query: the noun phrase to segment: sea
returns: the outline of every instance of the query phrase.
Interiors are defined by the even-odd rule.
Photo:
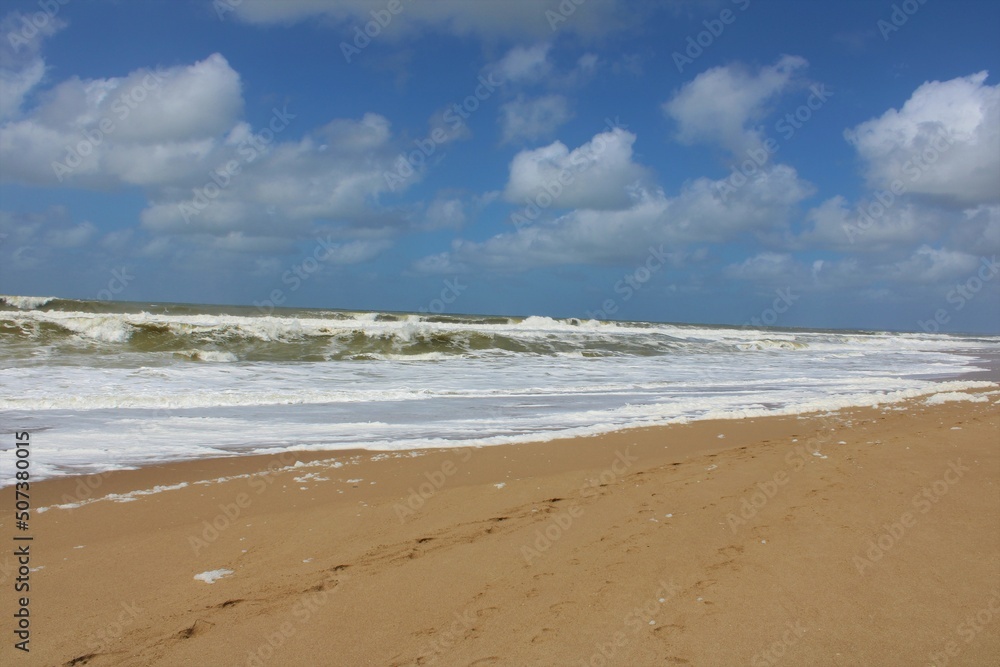
[[[705,420],[800,414],[857,406],[894,404],[910,398],[993,385],[1000,356],[1000,337],[869,331],[783,329],[523,317],[366,312],[285,308],[265,314],[252,307],[71,300],[0,295],[0,486],[13,483],[14,431],[30,431],[32,479],[136,468],[163,462],[288,451],[407,450],[442,447],[485,446],[599,434],[627,428]]]

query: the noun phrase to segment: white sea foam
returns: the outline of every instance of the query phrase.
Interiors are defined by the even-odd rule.
[[[960,392],[941,392],[928,397],[924,402],[932,405],[950,402],[984,402],[989,401],[987,397],[983,395]]]
[[[54,300],[55,297],[12,296],[11,296],[0,295],[0,300],[11,306],[21,309],[29,310],[43,306]]]
[[[364,448],[411,455],[432,447],[482,446],[603,433],[635,426],[814,412],[869,405],[890,405],[911,398],[993,386],[960,378],[1000,355],[1000,339],[923,334],[779,331],[658,324],[555,320],[551,318],[441,318],[312,312],[268,317],[197,312],[188,314],[85,312],[26,309],[0,312],[10,331],[20,329],[10,348],[0,339],[0,408],[5,419],[37,432],[46,445],[33,451],[33,479],[133,467],[174,460],[248,454]],[[271,345],[310,345],[310,361],[254,359],[254,350]],[[0,484],[10,483],[13,460],[10,450],[0,452]],[[170,335],[178,337],[165,352],[147,349]],[[355,357],[352,346],[360,339],[371,344]],[[56,344],[45,338],[55,330],[65,332]],[[347,355],[340,361],[317,360],[336,354]]]
[[[234,571],[226,568],[222,568],[213,570],[194,575],[193,579],[202,581],[208,584],[212,584],[216,581],[224,577],[234,574]]]

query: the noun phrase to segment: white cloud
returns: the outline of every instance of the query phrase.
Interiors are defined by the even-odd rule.
[[[972,254],[941,248],[935,248],[925,245],[919,248],[906,260],[896,263],[888,270],[890,276],[900,282],[934,284],[970,275],[980,265],[980,258]]]
[[[527,201],[534,201],[545,193],[554,200],[554,205],[563,208],[578,208],[607,210],[628,207],[633,202],[628,191],[633,185],[648,180],[646,169],[632,161],[635,135],[618,127],[594,136],[590,141],[571,151],[561,142],[557,141],[547,146],[518,153],[511,162],[509,178],[504,195],[510,201],[521,204]]]
[[[739,263],[727,266],[724,270],[724,275],[732,279],[772,285],[782,283],[800,286],[806,274],[805,267],[788,253],[762,252]]]
[[[460,229],[466,220],[465,209],[462,200],[453,198],[437,198],[429,206],[425,215],[425,229]]]
[[[0,68],[0,121],[16,116],[19,112],[27,94],[41,82],[45,73],[45,63],[40,59],[36,59],[26,67],[15,69]]]
[[[662,244],[668,253],[683,253],[686,244],[702,242],[722,242],[748,235],[766,235],[786,230],[790,217],[802,200],[812,193],[812,186],[800,180],[794,169],[780,165],[771,170],[762,172],[724,200],[720,194],[720,182],[702,179],[687,183],[676,197],[668,197],[660,190],[640,185],[625,192],[629,203],[614,210],[579,208],[553,220],[543,221],[480,242],[455,240],[449,251],[424,258],[414,265],[415,270],[427,273],[443,273],[471,270],[515,271],[536,267],[575,264],[630,265]],[[634,136],[620,129],[609,134],[627,149],[624,157],[629,157]],[[555,152],[555,166],[568,160],[568,151],[563,147]],[[526,175],[518,187],[529,187],[533,181]],[[620,167],[633,164],[628,159],[616,161]],[[584,197],[584,192],[573,192],[571,197]]]
[[[623,12],[621,0],[588,0],[582,3],[572,3],[573,11],[564,18],[559,12],[558,3],[549,7],[532,0],[514,0],[475,2],[468,0],[400,0],[401,11],[388,18],[385,11],[389,3],[383,0],[242,0],[234,9],[233,14],[223,11],[221,15],[224,19],[234,14],[247,22],[264,24],[297,22],[314,17],[322,17],[338,28],[349,27],[344,33],[345,40],[353,39],[353,26],[361,27],[374,20],[373,12],[377,12],[385,26],[381,36],[392,38],[424,31],[435,31],[465,36],[472,35],[488,38],[503,36],[518,38],[551,35],[553,27],[545,10],[553,10],[559,17],[556,28],[584,35],[602,35],[628,24],[624,17],[632,16],[635,12]]]
[[[70,227],[50,230],[45,237],[45,242],[49,245],[57,247],[72,248],[83,246],[95,236],[97,232],[96,228],[91,222],[84,222]]]
[[[678,126],[676,137],[683,144],[705,143],[717,144],[737,155],[755,146],[761,139],[757,130],[749,126],[763,117],[774,99],[796,82],[798,77],[808,64],[806,60],[797,56],[783,56],[776,64],[751,71],[740,65],[721,66],[707,70],[685,85],[662,107],[665,113],[675,120]]]
[[[0,21],[0,82],[0,122],[17,116],[28,94],[43,80],[46,70],[45,63],[40,54],[44,41],[65,27],[66,23],[60,17],[41,14],[46,20],[38,22],[16,11],[7,14]]]
[[[352,265],[362,263],[375,257],[391,245],[388,241],[352,241],[339,244],[336,244],[325,249],[327,253],[324,257],[324,263],[335,265]]]
[[[809,211],[805,217],[809,227],[796,241],[804,244],[851,252],[876,252],[914,245],[937,237],[947,229],[948,217],[937,210],[917,205],[910,201],[895,202],[888,209],[875,198],[864,199],[858,206],[851,207],[844,196],[837,195],[823,202]]]
[[[495,72],[504,82],[515,83],[531,83],[539,81],[548,76],[552,69],[552,64],[548,57],[551,47],[551,43],[540,43],[529,47],[518,46],[511,49],[495,66]]]
[[[243,109],[239,77],[222,56],[217,54],[192,65],[157,71],[138,70],[125,77],[83,80],[73,77],[40,94],[38,105],[20,118],[0,126],[0,158],[6,166],[3,178],[43,185],[66,183],[87,187],[105,187],[123,184],[160,185],[181,182],[187,176],[208,171],[203,162],[219,147],[218,135],[232,129]]]
[[[892,109],[845,132],[846,138],[853,144],[864,161],[869,184],[874,188],[885,188],[895,180],[901,181],[908,193],[927,195],[963,207],[1000,202],[1000,86],[986,86],[987,72],[983,72],[946,81],[933,81],[922,84],[899,110]]]
[[[317,228],[336,229],[349,238],[365,227],[384,230],[400,224],[403,216],[380,206],[377,197],[390,189],[384,175],[398,159],[388,119],[370,112],[359,119],[334,119],[310,134],[297,127],[287,133],[303,137],[295,140],[282,133],[296,122],[294,110],[276,108],[259,128],[242,120],[243,105],[240,76],[219,53],[190,65],[155,71],[138,70],[123,77],[96,79],[70,78],[37,95],[38,103],[19,117],[0,125],[0,160],[3,180],[42,185],[66,185],[97,189],[130,185],[142,186],[150,202],[141,215],[142,227],[155,234],[210,235],[226,241],[220,250],[257,252],[259,239],[302,238]],[[63,231],[48,238],[52,245],[65,245],[75,238]]]
[[[550,135],[559,127],[573,117],[566,98],[560,95],[546,95],[535,99],[526,100],[523,96],[502,105],[500,119],[502,131],[502,141],[506,143],[520,141],[534,141]]]
[[[1000,253],[1000,205],[986,205],[963,211],[960,224],[956,224],[952,230],[951,244],[956,248],[972,253],[987,255]]]

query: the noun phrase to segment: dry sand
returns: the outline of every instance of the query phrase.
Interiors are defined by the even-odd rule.
[[[12,586],[18,570],[11,548],[1,557],[3,665],[595,665],[1000,665],[1000,411],[992,394],[984,401],[928,405],[921,400],[887,408],[846,410],[832,415],[705,422],[530,445],[421,452],[419,456],[351,452],[221,459],[34,484],[31,491],[33,508],[188,482],[188,486],[119,502],[107,499],[32,515],[31,653],[14,651]],[[0,534],[11,543],[13,489],[0,491]],[[219,568],[234,572],[209,585],[193,576]],[[33,447],[43,447],[44,431],[32,434]],[[195,484],[231,475],[248,475],[230,481]],[[299,460],[299,468],[261,475]]]

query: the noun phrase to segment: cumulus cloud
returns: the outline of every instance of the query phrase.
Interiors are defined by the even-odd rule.
[[[460,229],[466,220],[465,207],[461,199],[438,197],[429,205],[425,214],[425,229]]]
[[[768,251],[760,253],[741,262],[729,265],[724,270],[724,275],[731,279],[771,285],[783,283],[800,285],[806,273],[805,267],[788,253],[777,253]]]
[[[46,235],[45,242],[49,245],[57,247],[73,248],[82,246],[94,238],[97,233],[96,227],[91,223],[86,221],[81,223],[67,228],[50,230]]]
[[[547,95],[529,100],[521,96],[501,106],[500,117],[503,142],[532,141],[549,136],[559,127],[572,117],[567,99],[560,95]]]
[[[877,255],[868,260],[871,273],[900,282],[933,282],[966,269],[973,254],[992,254],[1000,250],[1000,86],[985,85],[986,72],[947,81],[926,83],[918,87],[902,107],[887,112],[844,132],[862,159],[868,184],[872,190],[853,205],[843,196],[834,196],[807,212],[804,231],[791,242],[792,247],[817,247],[843,252]],[[902,253],[912,254],[905,262],[894,261]]]
[[[217,146],[216,136],[232,128],[241,114],[243,106],[239,76],[221,55],[216,54],[192,65],[156,71],[138,70],[124,77],[84,80],[73,77],[38,95],[40,103],[23,117],[0,126],[0,158],[7,167],[2,177],[39,185],[66,183],[87,187],[107,187],[122,184],[165,184],[179,181],[200,165]]]
[[[909,193],[925,195],[963,207],[1000,202],[1000,85],[990,86],[985,83],[988,73],[982,72],[946,81],[933,81],[922,84],[899,109],[892,109],[845,132],[846,138],[853,144],[864,163],[865,174],[871,187],[885,188],[898,179]]]
[[[551,204],[558,207],[609,210],[630,206],[632,201],[629,192],[631,187],[648,179],[647,170],[633,161],[633,145],[637,136],[617,127],[593,137],[590,141],[571,151],[566,145],[558,141],[543,147],[518,153],[511,162],[509,179],[504,194],[509,201],[520,203],[533,201],[544,192],[555,201]]]
[[[806,60],[797,56],[782,56],[775,65],[760,68],[755,71],[738,64],[716,67],[699,74],[694,80],[686,84],[667,102],[662,105],[663,111],[677,123],[676,139],[684,144],[706,143],[719,145],[735,154],[740,154],[761,142],[759,132],[751,126],[764,116],[775,98],[797,82],[802,72],[808,65]]]
[[[945,248],[935,248],[925,245],[919,248],[906,260],[896,263],[889,269],[889,275],[900,282],[936,284],[969,275],[979,266],[981,259],[975,255]]]
[[[967,252],[989,255],[1000,253],[1000,205],[985,205],[963,211],[960,223],[952,227],[951,241],[950,245]]]
[[[517,83],[530,83],[539,81],[546,77],[552,70],[552,64],[548,57],[551,47],[551,43],[540,43],[529,47],[517,46],[511,49],[495,66],[496,74],[506,82]]]
[[[3,180],[39,185],[67,185],[95,189],[140,185],[150,202],[140,216],[142,227],[154,234],[216,237],[223,251],[260,252],[262,238],[274,248],[276,238],[301,239],[319,228],[334,230],[349,238],[367,226],[383,236],[404,217],[380,206],[377,197],[390,189],[385,176],[398,159],[388,119],[370,112],[359,119],[335,119],[309,133],[301,127],[284,134],[296,121],[294,110],[275,107],[265,123],[255,128],[242,119],[244,105],[240,76],[221,55],[215,54],[194,64],[158,70],[138,70],[122,77],[99,79],[70,78],[36,95],[37,105],[0,126],[0,160]],[[48,243],[66,246],[84,235],[65,232],[51,234]],[[385,246],[381,244],[365,246],[373,253]]]
[[[450,251],[424,258],[415,264],[415,270],[427,273],[446,273],[472,269],[503,271],[520,270],[542,266],[577,264],[629,265],[662,245],[666,252],[683,254],[688,244],[703,242],[723,242],[743,237],[764,235],[786,229],[791,216],[803,199],[812,194],[812,187],[801,180],[791,167],[780,165],[757,175],[735,193],[725,198],[721,197],[718,180],[700,179],[687,183],[675,197],[669,197],[660,189],[641,185],[625,190],[628,205],[613,209],[579,208],[552,220],[542,221],[478,242],[459,239],[453,242]],[[565,162],[572,164],[564,147],[555,152],[555,165],[540,159],[536,151],[529,151],[536,179],[541,169],[550,170]],[[625,158],[630,157],[634,136],[622,130],[607,133],[606,141],[617,140]],[[582,190],[570,193],[566,200],[578,205],[574,198],[586,196]],[[532,179],[517,179],[518,188],[530,188]],[[619,168],[633,163],[626,159],[618,159]]]
[[[797,240],[803,244],[850,252],[880,252],[904,246],[911,246],[940,236],[948,228],[948,216],[936,209],[917,205],[910,201],[899,202],[887,208],[875,198],[865,199],[858,205],[852,207],[844,196],[836,195],[808,211],[805,217],[807,229]]]
[[[0,41],[0,122],[17,115],[29,93],[43,80],[46,70],[45,62],[41,56],[41,51],[44,41],[65,27],[66,23],[59,17],[46,14],[37,14],[45,20],[34,20],[18,12],[11,12],[0,19],[0,33],[3,37]]]

